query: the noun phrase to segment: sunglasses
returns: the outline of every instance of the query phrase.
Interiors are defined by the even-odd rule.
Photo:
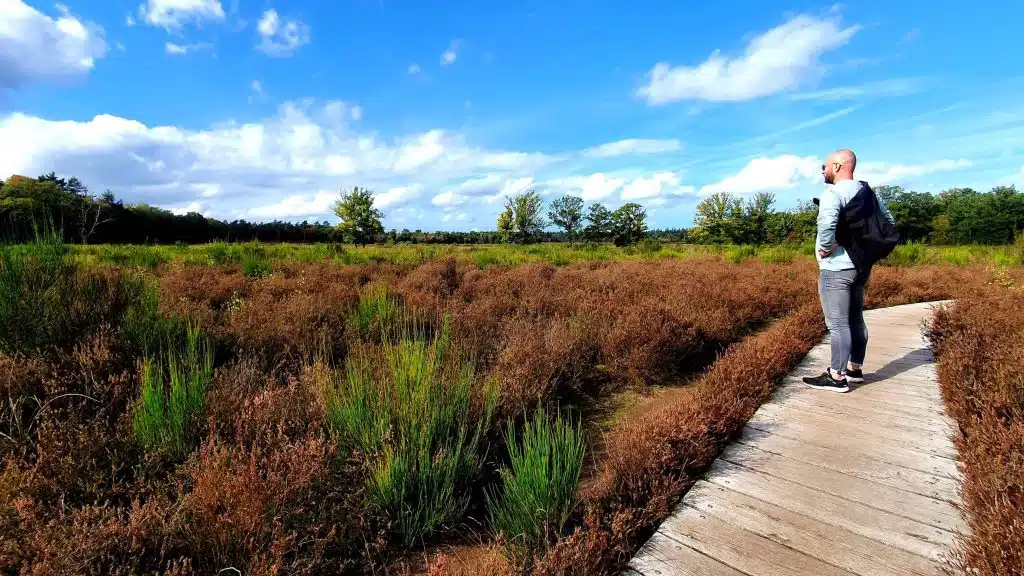
[[[842,163],[838,162],[835,162],[831,165],[838,167],[842,166]],[[826,170],[827,164],[822,164],[821,166],[821,170],[824,172]]]

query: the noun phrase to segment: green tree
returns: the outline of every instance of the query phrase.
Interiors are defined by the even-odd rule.
[[[8,179],[0,190],[0,222],[17,237],[31,237],[33,228],[52,226],[58,233],[64,229],[64,224],[74,222],[77,217],[77,208],[82,199],[68,188],[66,182],[48,178],[38,179],[15,175]]]
[[[701,230],[707,241],[720,243],[737,241],[739,224],[743,214],[743,205],[741,199],[726,192],[716,192],[698,203],[696,209],[695,223]]]
[[[565,230],[570,243],[572,243],[578,231],[583,219],[583,207],[584,203],[581,197],[570,195],[566,195],[558,199],[554,200],[548,213],[549,218],[553,224]]]
[[[646,221],[646,211],[639,203],[627,203],[615,210],[611,217],[611,225],[612,239],[616,246],[623,246],[632,245],[643,239],[646,235],[647,230]]]
[[[513,239],[514,228],[513,224],[514,216],[514,211],[512,206],[506,206],[505,210],[499,215],[497,222],[497,231],[503,243],[511,243]]]
[[[951,237],[949,217],[945,214],[941,214],[933,218],[931,225],[931,234],[929,238],[929,243],[936,245],[945,245],[951,243]]]
[[[942,209],[939,200],[931,194],[908,191],[899,186],[882,185],[875,188],[875,192],[886,204],[895,221],[901,238],[908,241],[927,241],[932,231],[932,222]]]
[[[605,206],[599,203],[595,203],[589,207],[586,219],[588,224],[584,229],[584,235],[587,241],[592,242],[600,242],[609,238],[611,234],[612,214]]]
[[[739,225],[738,237],[733,240],[745,243],[762,244],[768,241],[768,230],[769,220],[772,214],[775,201],[775,194],[768,192],[759,192],[747,201]]]
[[[372,243],[384,230],[381,220],[383,216],[382,212],[374,207],[374,199],[372,191],[356,186],[350,192],[342,191],[338,199],[333,206],[333,212],[340,220],[338,230],[345,242],[353,243],[358,245]]]
[[[1024,227],[1024,195],[1012,187],[999,186],[986,193],[980,193],[967,189],[948,191],[940,194],[940,202],[946,206],[946,212],[949,222],[949,238],[956,243],[1003,244],[1014,241],[1015,234]]]
[[[547,224],[542,215],[543,207],[543,201],[539,193],[533,190],[528,190],[506,199],[506,211],[511,210],[512,224],[511,241],[518,243],[533,243],[542,233],[544,228]]]

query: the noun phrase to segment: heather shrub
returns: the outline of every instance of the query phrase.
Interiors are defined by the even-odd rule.
[[[820,338],[824,328],[818,307],[810,303],[766,330],[730,346],[711,368],[682,393],[616,425],[605,438],[607,452],[599,476],[583,491],[585,515],[576,531],[559,541],[537,560],[533,574],[585,575],[618,573],[660,520],[669,514],[685,489],[698,477],[727,443],[731,440],[784,376]]]
[[[521,439],[517,439],[514,422],[508,422],[506,433],[509,467],[501,470],[501,490],[487,495],[489,517],[492,529],[506,539],[508,552],[519,561],[524,555],[524,550],[536,552],[544,548],[561,534],[573,509],[585,452],[584,434],[579,422],[572,424],[558,414],[552,420],[539,406],[532,419],[527,419],[522,430]]]
[[[184,355],[172,350],[166,353],[166,374],[162,361],[146,359],[143,363],[140,375],[141,383],[139,400],[134,408],[132,422],[135,434],[140,444],[147,449],[162,447],[179,457],[188,453],[191,449],[195,434],[195,420],[204,410],[208,385],[213,375],[213,351],[211,345],[199,333],[198,328],[191,326],[188,330]]]
[[[345,450],[363,453],[369,467],[368,490],[372,503],[393,522],[404,545],[411,545],[459,519],[467,508],[472,485],[480,473],[481,463],[478,453],[481,436],[488,427],[494,409],[495,395],[489,390],[481,414],[472,413],[475,373],[471,364],[461,362],[451,344],[449,319],[445,319],[441,329],[431,341],[410,333],[397,342],[386,341],[377,359],[365,353],[350,356],[344,374],[334,379],[325,392],[326,418]]]
[[[1024,572],[1024,378],[1019,370],[1024,356],[1024,292],[1010,286],[992,288],[984,295],[968,300],[960,300],[937,311],[929,333],[938,360],[937,373],[946,410],[958,423],[958,432],[953,437],[960,459],[963,478],[961,490],[964,516],[970,530],[959,538],[953,565],[966,574],[1018,574]]]
[[[38,351],[0,351],[0,574],[202,574],[238,572],[251,574],[403,573],[390,567],[406,562],[416,571],[439,549],[452,558],[429,565],[433,574],[476,574],[464,552],[498,558],[479,570],[505,574],[501,540],[477,547],[486,501],[526,528],[504,530],[536,574],[609,574],[634,551],[716,453],[821,330],[813,259],[801,257],[787,263],[764,263],[764,249],[738,266],[723,258],[726,248],[665,245],[652,264],[640,250],[598,246],[332,248],[327,246],[225,244],[219,247],[148,247],[124,251],[126,264],[149,253],[170,261],[151,270],[121,271],[102,264],[105,247],[73,246],[74,279],[66,284],[68,329]],[[564,526],[556,492],[569,493],[568,480],[543,493],[538,455],[559,437],[550,419],[547,440],[525,440],[520,414],[540,404],[582,408],[584,430],[592,424],[590,410],[627,385],[637,398],[653,385],[681,385],[655,402],[641,402],[593,436],[578,493]],[[995,286],[1014,289],[1024,283],[1021,269],[945,266],[877,267],[868,295],[872,306],[954,297],[974,298]],[[214,373],[189,359],[188,321],[222,363]],[[1014,494],[1004,472],[990,460],[980,494]],[[993,427],[971,435],[998,454],[1013,454],[1013,436],[993,436]],[[246,257],[273,263],[273,275],[250,279],[243,271]],[[504,455],[506,419],[515,419],[518,467]],[[985,525],[1010,527],[1015,507],[1002,506]],[[553,500],[532,518],[520,503],[531,498]],[[208,392],[200,401],[187,393],[197,373]],[[386,260],[393,264],[339,265],[345,252],[353,263]],[[496,258],[485,270],[476,267],[476,254]],[[971,248],[972,262],[993,256]],[[506,500],[506,482],[521,499]],[[23,262],[39,266],[23,246]],[[488,527],[500,531],[496,511]],[[573,452],[548,447],[560,457]]]

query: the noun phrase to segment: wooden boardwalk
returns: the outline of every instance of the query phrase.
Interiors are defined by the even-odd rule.
[[[950,438],[952,422],[944,415],[929,348],[920,331],[934,305],[914,304],[865,312],[870,334],[864,383],[843,394],[805,388],[799,378],[823,372],[830,354],[827,341],[816,346],[770,400],[760,408],[745,428],[741,439],[729,446],[632,561],[626,574],[650,576],[732,575],[736,576],[939,575],[956,533],[967,529],[952,503],[958,499],[956,457]]]

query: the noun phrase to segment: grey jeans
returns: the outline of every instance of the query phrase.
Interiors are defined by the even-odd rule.
[[[852,269],[840,271],[821,270],[819,277],[819,295],[827,326],[830,332],[831,342],[831,368],[837,372],[845,371],[848,363],[863,364],[868,338],[868,331],[863,316],[865,288],[870,278],[870,269],[864,274]]]

